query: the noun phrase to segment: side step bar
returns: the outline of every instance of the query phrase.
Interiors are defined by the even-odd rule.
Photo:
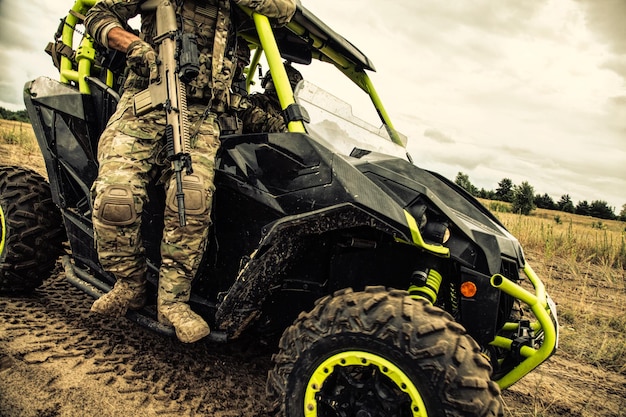
[[[111,290],[111,286],[98,279],[92,275],[81,269],[75,268],[71,262],[69,255],[64,255],[61,259],[62,264],[65,271],[66,279],[72,285],[96,299],[100,297]],[[151,313],[145,308],[139,311],[128,311],[126,317],[140,325],[168,337],[176,337],[174,329],[168,326],[163,325],[149,315]],[[211,333],[205,338],[211,342],[224,343],[228,340],[226,333],[222,331],[211,330]]]

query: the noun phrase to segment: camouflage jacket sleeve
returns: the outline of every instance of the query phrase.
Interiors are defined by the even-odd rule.
[[[296,0],[234,0],[235,3],[239,5],[248,7],[270,18],[276,19],[279,24],[283,25],[289,22],[293,16],[296,10]]]
[[[108,48],[108,33],[112,28],[117,27],[125,28],[128,20],[140,14],[140,6],[143,0],[100,0],[87,12],[85,20],[85,25],[87,33],[94,38],[96,42]]]

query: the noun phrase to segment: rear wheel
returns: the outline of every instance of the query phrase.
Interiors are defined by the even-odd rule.
[[[0,293],[24,293],[36,289],[50,273],[61,251],[65,236],[60,212],[52,200],[49,184],[42,176],[31,170],[12,166],[0,166]]]
[[[269,373],[267,388],[277,415],[305,417],[350,416],[364,417],[373,416],[425,417],[462,416],[502,416],[499,387],[490,379],[491,367],[480,353],[479,347],[447,313],[424,302],[411,299],[404,291],[389,291],[381,287],[371,287],[362,292],[353,292],[347,289],[320,300],[310,313],[303,313],[284,333],[279,346],[281,350],[274,356],[275,368]]]

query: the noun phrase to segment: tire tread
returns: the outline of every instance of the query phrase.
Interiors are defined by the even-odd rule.
[[[0,166],[0,204],[5,215],[6,233],[4,249],[0,256],[0,293],[27,293],[37,288],[50,273],[62,249],[62,242],[66,239],[60,212],[52,200],[50,186],[42,176],[32,170],[14,166]]]

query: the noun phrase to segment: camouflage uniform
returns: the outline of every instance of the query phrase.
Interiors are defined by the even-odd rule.
[[[99,172],[91,190],[94,203],[93,221],[96,244],[100,261],[105,269],[115,275],[117,282],[112,291],[93,304],[92,311],[119,316],[125,314],[127,308],[140,308],[144,302],[146,263],[140,232],[142,209],[147,200],[146,184],[158,176],[165,186],[167,198],[161,252],[162,264],[160,269],[158,299],[159,320],[174,325],[178,338],[185,342],[192,342],[208,334],[209,330],[205,322],[188,308],[191,280],[195,275],[206,242],[212,203],[215,156],[219,146],[219,130],[212,116],[205,120],[201,116],[212,97],[212,113],[218,114],[228,108],[229,90],[234,70],[235,35],[231,28],[231,0],[186,0],[177,2],[177,14],[182,16],[183,31],[196,34],[200,56],[200,74],[187,85],[191,130],[198,132],[191,144],[192,174],[183,176],[187,225],[179,226],[175,179],[167,161],[163,135],[166,123],[165,110],[154,110],[138,118],[133,111],[133,97],[148,86],[148,79],[130,71],[124,87],[124,92],[116,109],[100,139],[98,152]],[[155,12],[142,13],[140,7],[144,0],[100,0],[88,11],[85,21],[87,32],[99,43],[108,48],[108,32],[115,27],[124,27],[128,20],[141,14],[141,38],[156,49],[153,40],[156,28]],[[295,11],[295,0],[233,0],[234,3],[250,7],[282,24],[288,21]],[[190,319],[204,329],[194,334],[184,334],[188,330],[177,326],[180,317]]]
[[[269,72],[268,72],[262,81],[262,85],[265,89],[263,93],[259,93],[251,94],[242,99],[239,115],[243,126],[243,133],[257,133],[266,132],[270,133],[287,132],[287,127],[281,106]],[[284,64],[292,89],[303,79],[301,73],[288,64]]]

